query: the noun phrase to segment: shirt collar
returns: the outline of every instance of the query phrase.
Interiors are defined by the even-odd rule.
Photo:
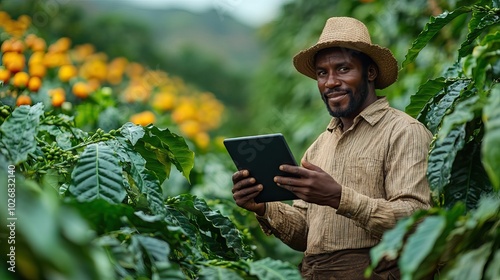
[[[386,97],[379,97],[375,102],[371,104],[360,113],[354,120],[354,124],[358,123],[360,118],[362,118],[372,126],[376,124],[385,114],[387,110],[385,109],[389,108],[389,104]],[[331,132],[342,126],[342,122],[341,122],[340,118],[333,117],[327,127],[327,130]]]

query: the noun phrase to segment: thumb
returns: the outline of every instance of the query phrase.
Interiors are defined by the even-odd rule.
[[[302,167],[303,167],[310,170],[317,171],[321,171],[323,170],[319,167],[309,162],[304,159],[302,159],[301,162]]]

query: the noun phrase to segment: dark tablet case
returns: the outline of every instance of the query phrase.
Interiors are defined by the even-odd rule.
[[[252,177],[256,179],[257,183],[261,183],[264,187],[260,194],[254,200],[259,203],[264,202],[290,200],[297,199],[296,195],[289,191],[276,185],[273,179],[276,176],[291,176],[279,170],[279,166],[283,164],[297,165],[297,164],[282,134],[277,132],[276,134],[272,134],[249,136],[225,139],[224,144],[238,170],[247,169]]]

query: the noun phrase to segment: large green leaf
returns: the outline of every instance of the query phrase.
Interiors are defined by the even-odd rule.
[[[151,264],[151,271],[152,279],[164,280],[179,279],[185,279],[185,276],[181,272],[178,266],[171,263],[169,259],[170,247],[168,243],[160,239],[138,234],[136,234],[131,237],[137,240],[139,244],[143,249],[145,253],[148,257]]]
[[[500,23],[500,17],[497,13],[499,12],[491,10],[487,11],[483,9],[480,10],[474,9],[468,26],[469,30],[466,40],[462,43],[460,48],[458,52],[459,54],[459,58],[470,54],[472,50],[475,45],[474,42],[477,37],[487,28],[496,24]]]
[[[120,128],[120,132],[124,137],[130,141],[133,146],[145,135],[145,132],[143,127],[139,125],[135,125],[129,122],[127,123],[126,123]]]
[[[72,173],[72,184],[68,190],[80,201],[90,201],[98,199],[103,199],[110,203],[120,203],[125,198],[126,194],[122,181],[122,169],[116,155],[110,147],[102,143],[88,145],[81,155]]]
[[[250,274],[258,277],[258,279],[281,280],[285,280],[302,279],[302,278],[297,268],[288,263],[283,262],[279,260],[275,260],[268,258],[264,259],[250,263]]]
[[[436,34],[445,26],[454,19],[459,16],[465,13],[469,13],[473,8],[470,6],[462,6],[451,12],[445,12],[440,15],[436,17],[431,18],[417,38],[413,43],[411,47],[408,51],[403,62],[402,69],[412,62],[417,57],[419,53]]]
[[[484,244],[480,247],[469,251],[464,254],[460,254],[457,258],[457,260],[450,268],[446,269],[443,273],[443,278],[446,279],[462,280],[479,279],[483,279],[483,272],[486,263],[491,253],[493,242],[489,242]]]
[[[219,267],[212,266],[208,267],[202,267],[200,270],[199,275],[198,275],[200,280],[240,280],[244,279],[238,273],[233,270],[223,267]]]
[[[395,260],[403,247],[404,243],[404,239],[407,233],[411,230],[417,219],[424,215],[426,211],[418,211],[413,215],[409,217],[403,219],[398,222],[395,227],[385,232],[380,243],[378,244],[370,250],[370,255],[372,263],[369,272],[371,272],[378,265],[379,261],[385,258],[389,260]]]
[[[482,155],[484,166],[493,185],[496,191],[500,190],[500,113],[500,84],[496,84],[491,90],[487,104],[484,108],[483,115],[483,120],[485,127],[485,134],[483,140]]]
[[[458,80],[447,86],[444,90],[444,93],[439,100],[434,100],[435,102],[430,106],[430,110],[426,115],[424,123],[429,130],[434,134],[435,134],[444,117],[451,109],[456,100],[460,95],[463,90],[470,84],[470,80]]]
[[[199,198],[194,197],[194,208],[200,211],[209,222],[216,228],[220,230],[221,236],[225,238],[227,247],[232,248],[239,257],[245,259],[250,257],[249,252],[245,250],[245,246],[243,243],[242,237],[238,230],[232,222],[226,217],[222,215],[219,211],[215,211],[209,208],[205,201]]]
[[[138,142],[135,146],[137,151],[147,160],[147,168],[155,173],[161,182],[162,182],[169,176],[171,163],[173,163],[180,172],[189,180],[189,174],[194,165],[194,154],[189,148],[187,144],[183,138],[171,132],[167,129],[160,129],[152,125],[151,125],[144,128],[146,133]]]
[[[10,163],[16,165],[27,160],[28,154],[35,151],[37,144],[35,138],[39,127],[40,119],[44,112],[44,107],[42,103],[38,103],[32,106],[28,106],[24,105],[16,108],[8,118],[4,121],[0,127],[0,134],[3,145],[7,150],[8,154],[7,156]]]
[[[147,201],[149,210],[154,214],[165,214],[165,209],[163,201],[163,196],[159,180],[153,175],[151,171],[146,168],[146,160],[137,152],[133,148],[129,141],[121,137],[117,137],[116,140],[107,141],[107,143],[116,153],[119,157],[124,170],[130,175],[133,181],[133,185],[139,189],[140,193],[144,195]]]
[[[472,121],[475,117],[481,113],[483,105],[478,95],[473,95],[468,98],[467,97],[461,98],[459,100],[451,113],[443,118],[441,127],[438,132],[438,139],[442,139],[446,137],[451,131],[454,128]]]
[[[419,277],[415,277],[415,275],[426,276],[430,274],[431,275],[435,267],[428,265],[421,265],[429,255],[433,255],[433,251],[438,240],[445,229],[446,225],[446,219],[441,216],[429,216],[420,224],[418,226],[415,232],[410,236],[409,236],[398,263],[401,271],[402,279],[420,279]],[[437,255],[433,257],[437,259]],[[431,262],[431,264],[435,264],[435,262]]]
[[[500,31],[493,34],[489,34],[482,40],[480,45],[474,48],[473,55],[467,57],[464,63],[464,70],[471,74],[475,81],[476,86],[480,91],[480,93],[486,93],[485,88],[491,87],[491,82],[497,79],[499,74],[497,69],[500,59]],[[483,98],[486,94],[482,95]]]
[[[425,119],[426,112],[422,113],[429,102],[433,100],[433,97],[437,96],[447,85],[448,81],[441,77],[436,79],[427,81],[426,83],[420,86],[416,94],[412,95],[410,99],[410,104],[406,107],[405,111],[410,115],[416,118],[419,115],[423,114]]]
[[[457,152],[462,149],[465,141],[465,125],[455,127],[444,139],[438,139],[434,141],[429,155],[427,173],[427,177],[431,188],[435,193],[438,198],[442,193],[443,189],[449,182],[451,174],[451,171]]]
[[[232,222],[218,211],[211,210],[204,201],[191,195],[185,194],[167,200],[167,210],[172,213],[166,214],[170,218],[182,222],[182,218],[177,214],[170,216],[178,210],[184,216],[189,219],[190,223],[196,224],[200,231],[196,233],[203,242],[200,246],[203,250],[215,255],[231,260],[242,259],[246,259],[250,257],[252,253],[246,248],[240,233]],[[187,228],[183,225],[184,230],[193,231],[193,229]],[[175,208],[176,211],[172,212],[168,208]]]
[[[493,258],[489,264],[487,269],[486,270],[484,275],[484,279],[500,279],[500,250],[496,250],[496,252],[494,252],[494,254]]]
[[[481,143],[476,141],[471,141],[464,146],[464,148],[456,155],[451,172],[449,184],[444,186],[442,201],[444,201],[442,207],[449,208],[458,202],[463,202],[468,210],[475,209],[482,195],[492,192],[492,186],[487,175],[482,163],[480,150]]]
[[[100,235],[110,232],[118,230],[127,224],[123,217],[134,217],[134,208],[128,205],[122,203],[118,204],[111,204],[103,200],[96,200],[84,202],[69,200],[67,203],[73,208],[77,209],[81,215],[89,222],[95,231]]]

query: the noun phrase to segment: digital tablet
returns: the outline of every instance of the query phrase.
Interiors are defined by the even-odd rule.
[[[280,133],[268,134],[224,139],[224,144],[227,150],[238,170],[246,169],[250,172],[250,176],[255,178],[257,182],[263,185],[263,189],[255,199],[257,203],[275,201],[281,201],[297,199],[297,196],[291,192],[277,185],[274,181],[274,176],[293,176],[279,170],[279,166],[283,164],[296,165],[297,164],[285,140],[284,136]]]

